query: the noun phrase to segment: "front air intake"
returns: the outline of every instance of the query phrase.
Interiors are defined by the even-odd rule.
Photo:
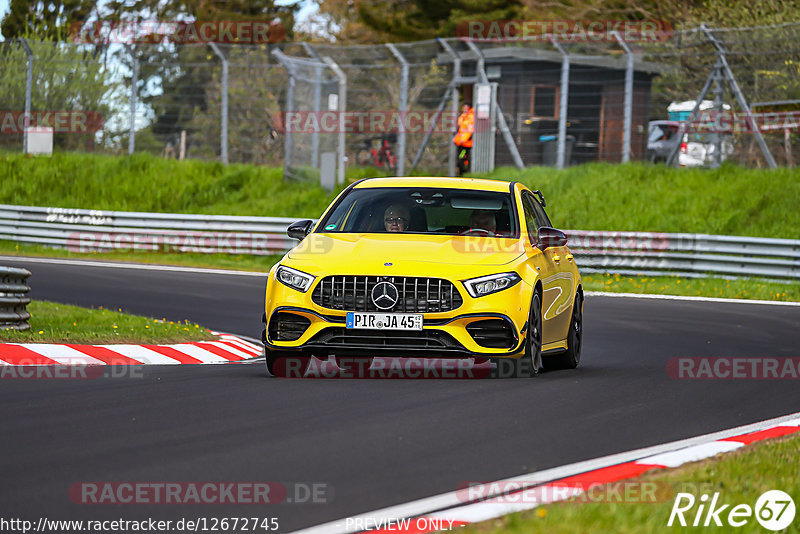
[[[467,331],[479,346],[490,348],[512,348],[516,343],[517,339],[512,326],[508,321],[501,319],[487,319],[473,322],[466,326]]]
[[[310,325],[310,320],[303,316],[292,313],[282,312],[278,312],[272,315],[269,325],[269,336],[272,341],[294,341],[300,338]]]

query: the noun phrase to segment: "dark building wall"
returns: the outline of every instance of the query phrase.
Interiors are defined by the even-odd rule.
[[[576,164],[591,161],[620,161],[622,154],[625,70],[571,64],[568,103],[568,138],[572,146],[570,161]],[[532,90],[540,91],[543,86],[549,92],[553,86],[560,92],[561,63],[541,61],[495,61],[486,65],[500,65],[501,77],[489,81],[498,82],[498,99],[525,165],[543,164],[548,141],[539,141],[558,134],[557,110],[552,117],[531,118]],[[649,99],[652,75],[645,72],[635,72],[631,142],[633,159],[640,159],[645,155]],[[501,166],[514,164],[501,133],[497,130],[496,165]],[[554,104],[558,107],[560,95],[556,95]],[[465,75],[474,74],[467,69]]]

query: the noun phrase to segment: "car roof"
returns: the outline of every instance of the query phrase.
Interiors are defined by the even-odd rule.
[[[437,177],[388,177],[386,178],[371,178],[360,181],[354,186],[355,188],[410,187],[432,187],[477,190],[500,192],[509,192],[510,188],[510,182],[498,180],[467,178]]]

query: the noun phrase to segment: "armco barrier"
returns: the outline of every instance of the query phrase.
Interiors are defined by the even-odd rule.
[[[0,205],[0,239],[69,248],[78,252],[109,251],[162,251],[241,254],[281,254],[298,243],[286,236],[286,229],[296,218],[226,216],[129,212]],[[630,274],[660,274],[746,276],[787,279],[800,279],[800,240],[695,234],[685,234],[568,230],[570,248],[575,255],[582,272],[604,272]]]
[[[0,205],[0,239],[66,248],[77,252],[134,251],[248,254],[253,255],[278,254],[290,249],[296,242],[286,236],[286,227],[297,219],[256,217],[130,212]]]
[[[569,245],[582,272],[616,272],[628,274],[677,274],[693,276],[703,276],[709,274],[729,276],[745,276],[788,279],[800,279],[800,240],[699,234],[679,234],[569,230],[568,234],[570,238]]]
[[[26,281],[31,274],[27,269],[0,266],[0,329],[28,330],[30,326],[28,322],[30,314],[25,307],[31,302],[28,296],[30,289]]]

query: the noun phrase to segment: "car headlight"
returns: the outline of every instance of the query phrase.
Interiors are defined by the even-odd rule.
[[[463,282],[468,292],[471,296],[476,298],[504,290],[513,286],[522,279],[516,272],[509,272],[485,276],[464,281]]]
[[[306,292],[310,287],[315,278],[314,276],[292,268],[284,266],[280,266],[276,273],[276,278],[285,285],[300,292]]]

